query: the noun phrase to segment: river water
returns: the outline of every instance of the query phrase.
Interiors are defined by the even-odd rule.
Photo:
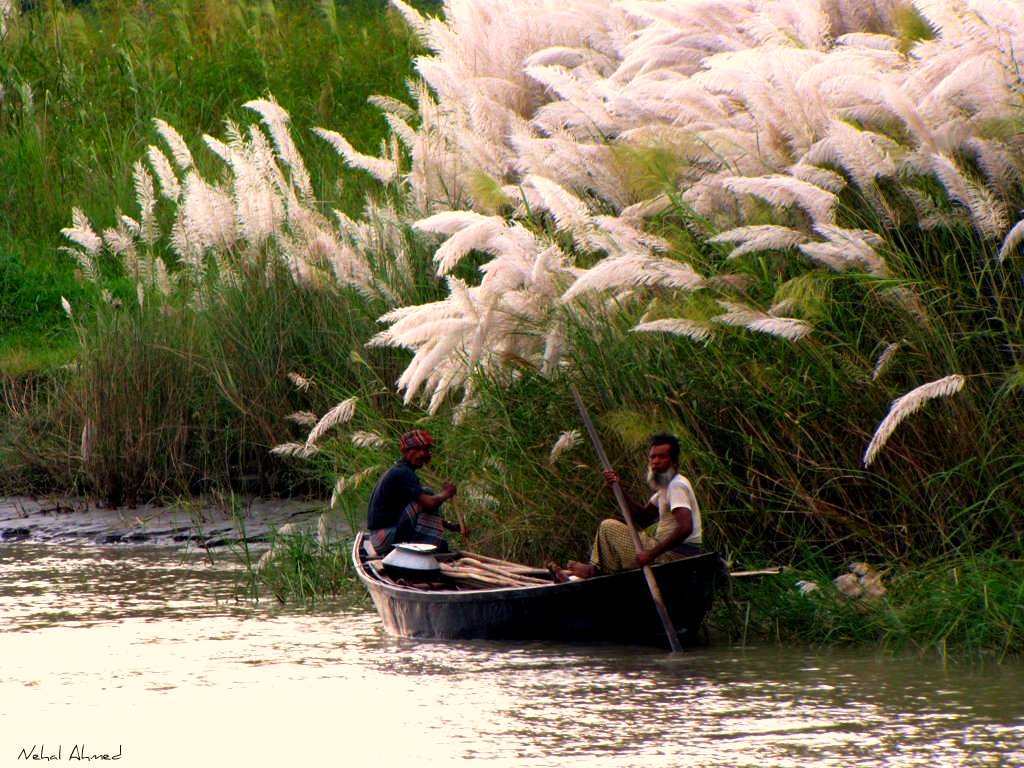
[[[656,649],[484,642],[438,643],[396,639],[386,635],[369,605],[323,604],[307,610],[234,600],[236,568],[229,553],[209,559],[164,548],[0,543],[0,767],[41,763],[31,757],[52,758],[47,764],[87,764],[76,757],[119,756],[118,765],[145,768],[168,766],[444,766],[476,761],[509,768],[664,766],[1024,766],[1024,671],[1019,665],[966,667],[870,652],[718,646],[673,656]]]

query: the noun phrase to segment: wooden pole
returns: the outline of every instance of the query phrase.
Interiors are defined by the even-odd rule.
[[[464,531],[469,530],[461,511],[461,505],[458,500],[458,496],[450,498],[450,505],[456,517],[456,521],[460,527],[460,533],[468,547],[470,540],[469,535],[462,533]],[[428,478],[428,482],[435,486],[442,484],[441,476],[429,471],[424,471],[424,475]]]
[[[673,653],[681,653],[682,649],[650,566],[642,566],[643,572]],[[603,467],[606,471],[612,468],[583,402],[575,386],[570,387],[588,433]],[[612,489],[631,534],[636,552],[642,552],[643,548],[622,489],[618,482],[612,482]]]
[[[468,531],[469,530],[461,511],[461,505],[457,502],[457,497],[453,497],[451,500],[453,510],[456,516],[460,529],[460,534],[462,535],[466,545],[468,546],[470,542]]]

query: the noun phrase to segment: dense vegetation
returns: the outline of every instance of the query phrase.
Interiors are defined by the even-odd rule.
[[[93,0],[85,4],[47,0],[7,19],[0,59],[0,323],[0,371],[30,371],[69,360],[76,342],[61,310],[61,295],[78,305],[94,298],[74,280],[73,261],[57,255],[72,207],[79,207],[105,228],[133,197],[132,166],[155,138],[154,117],[181,127],[194,137],[219,131],[227,120],[240,118],[244,101],[272,92],[284,101],[301,124],[345,125],[356,145],[372,151],[384,135],[385,121],[366,99],[374,93],[403,94],[415,47],[402,21],[384,12],[382,0],[239,2]],[[322,201],[347,208],[361,209],[365,185],[358,176],[349,177],[342,188],[333,169],[317,180]],[[307,133],[296,140],[317,164],[329,153]]]
[[[836,0],[798,29],[770,2],[739,2],[733,23],[770,74],[754,78],[739,56],[700,59],[707,69],[644,80],[636,63],[647,35],[690,29],[682,4],[673,18],[621,17],[586,2],[570,2],[546,25],[509,3],[449,3],[447,22],[426,23],[406,7],[412,27],[378,3],[111,2],[77,6],[49,2],[9,20],[0,72],[0,172],[6,201],[0,247],[0,348],[5,424],[0,435],[0,481],[7,490],[78,489],[115,503],[183,493],[237,489],[332,494],[332,509],[358,524],[372,476],[394,458],[394,438],[413,423],[430,428],[440,443],[431,478],[456,477],[476,548],[536,562],[584,552],[598,520],[614,510],[580,426],[568,385],[580,388],[610,453],[639,496],[645,435],[664,428],[678,433],[704,509],[707,542],[741,565],[782,562],[823,585],[853,558],[879,563],[892,587],[886,600],[870,604],[796,591],[788,575],[741,588],[733,632],[1018,653],[1022,646],[1021,511],[1019,230],[1010,226],[1024,201],[1019,164],[1020,81],[1010,79],[998,114],[982,113],[936,71],[957,62],[958,2],[931,18],[896,0],[865,21]],[[788,85],[794,69],[844,105],[813,103],[799,121],[764,98]],[[893,79],[917,60],[929,62],[928,85],[956,106],[916,114],[893,94],[925,86]],[[304,538],[289,545],[300,586],[321,557]],[[428,84],[405,90],[414,55],[432,52],[418,67]],[[700,128],[672,109],[702,104]],[[328,573],[344,575],[337,552],[327,552]],[[775,46],[758,48],[770,26],[779,25]],[[848,54],[842,79],[822,75]]]

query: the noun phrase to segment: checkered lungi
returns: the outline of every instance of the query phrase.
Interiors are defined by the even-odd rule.
[[[603,574],[614,573],[640,568],[630,529],[625,523],[614,519],[606,519],[601,522],[596,536],[590,558],[590,564],[597,566]],[[670,550],[657,557],[652,564],[669,562],[683,558],[685,554]],[[657,544],[657,540],[644,531],[639,531],[639,538],[644,549],[649,549]],[[700,550],[694,548],[695,552]]]
[[[440,551],[447,551],[447,543],[443,537],[443,517],[435,510],[422,509],[419,502],[411,502],[402,512],[394,526],[369,531],[370,541],[375,551],[381,555],[387,554],[396,543],[423,543],[437,545]]]

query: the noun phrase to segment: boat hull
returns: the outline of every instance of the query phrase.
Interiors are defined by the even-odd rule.
[[[360,556],[362,537],[358,537],[352,554],[358,575],[366,587],[387,630],[396,636],[427,639],[493,639],[527,641],[550,640],[643,643],[665,641],[663,627],[642,571],[638,570],[561,584],[462,591],[416,589],[390,583],[370,571]],[[712,600],[719,559],[713,552],[651,567],[676,631],[684,644],[693,644]]]

